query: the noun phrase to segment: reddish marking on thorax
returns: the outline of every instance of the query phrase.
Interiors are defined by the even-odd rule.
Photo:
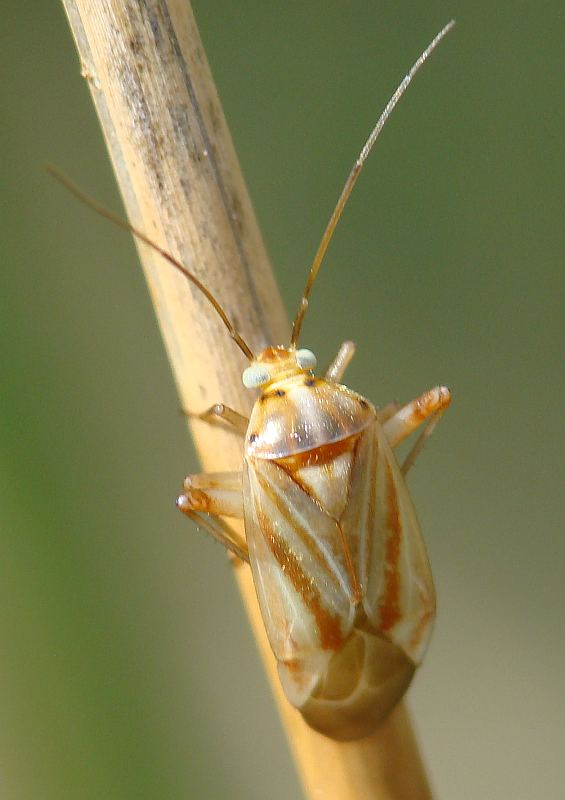
[[[292,477],[295,482],[300,483],[300,479],[296,474],[301,468],[322,465],[331,461],[344,453],[353,449],[358,436],[345,438],[332,443],[319,446],[312,449],[290,455],[280,459],[276,459],[276,463]],[[309,494],[308,490],[304,487],[304,491]]]
[[[400,607],[400,576],[399,565],[401,534],[401,527],[397,497],[392,472],[389,464],[386,463],[386,487],[387,525],[390,532],[385,542],[384,549],[384,570],[385,586],[379,610],[382,631],[389,631],[401,619],[402,615]]]
[[[304,572],[296,556],[273,530],[268,517],[264,514],[260,514],[258,519],[260,527],[273,554],[283,570],[312,613],[317,623],[322,649],[337,650],[341,647],[344,639],[341,629],[339,616],[330,613],[323,607],[318,589]]]

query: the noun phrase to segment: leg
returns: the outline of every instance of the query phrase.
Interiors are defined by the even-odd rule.
[[[218,516],[222,515],[238,518],[243,518],[243,510],[241,480],[241,473],[235,472],[226,473],[206,473],[191,475],[186,478],[183,485],[184,493],[177,498],[177,507],[190,518],[200,525],[227,549],[243,560],[249,561],[247,545],[240,535]]]
[[[203,473],[190,475],[185,478],[183,485],[184,493],[179,497],[184,498],[182,511],[189,507],[191,511],[204,512],[217,516],[226,516],[243,519],[242,488],[242,472],[225,472],[223,473]]]
[[[328,368],[325,374],[326,380],[338,382],[343,376],[355,352],[355,347],[354,343],[350,341],[346,341],[341,346],[336,356]]]
[[[401,467],[401,471],[405,475],[414,463],[417,456],[436,426],[440,418],[451,402],[451,394],[446,387],[441,386],[430,390],[400,409],[384,423],[384,431],[393,449],[406,438],[423,422],[427,420],[427,423]]]
[[[243,561],[249,563],[249,555],[247,545],[236,532],[229,525],[219,518],[213,518],[203,514],[184,508],[180,502],[183,496],[181,495],[177,501],[178,508],[197,524],[197,526],[202,527],[209,535],[223,546],[232,554]]]
[[[239,434],[244,435],[247,429],[249,421],[248,418],[232,409],[223,403],[215,404],[205,411],[200,413],[195,413],[183,410],[183,412],[188,418],[199,419],[211,423],[220,420],[232,426]]]

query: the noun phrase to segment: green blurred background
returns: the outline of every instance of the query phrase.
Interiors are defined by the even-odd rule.
[[[451,386],[455,401],[410,479],[433,565],[440,602],[435,638],[409,699],[438,798],[556,799],[563,796],[564,538],[561,534],[559,424],[563,379],[558,360],[558,240],[562,231],[558,86],[561,80],[557,2],[231,3],[197,1],[195,11],[260,222],[289,308],[294,310],[316,245],[348,170],[373,121],[406,69],[441,26],[454,15],[459,24],[422,72],[390,122],[356,189],[314,294],[303,338],[325,364],[345,337],[359,345],[347,382],[377,403],[410,397],[441,381]],[[2,10],[2,214],[0,501],[0,796],[9,800],[299,798],[300,790],[226,561],[220,550],[179,516],[172,503],[181,479],[196,464],[132,244],[61,191],[41,170],[52,161],[108,206],[120,208],[109,164],[61,6],[56,2],[8,0]]]

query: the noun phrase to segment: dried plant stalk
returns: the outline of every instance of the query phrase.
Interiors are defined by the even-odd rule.
[[[88,80],[131,223],[183,261],[215,293],[253,349],[289,340],[289,326],[268,261],[201,43],[187,0],[63,0],[80,56],[83,76]],[[373,736],[358,742],[336,743],[312,731],[284,698],[258,610],[249,569],[242,566],[235,571],[308,797],[326,800],[421,800],[431,796],[406,712],[401,706]],[[148,248],[140,245],[140,255],[184,408],[203,409],[220,400],[244,412],[249,411],[252,397],[240,384],[244,360],[204,298]],[[205,470],[230,470],[241,465],[241,445],[221,428],[194,421],[191,428]]]

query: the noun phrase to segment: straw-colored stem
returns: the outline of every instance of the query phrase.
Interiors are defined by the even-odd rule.
[[[89,83],[130,221],[187,265],[216,295],[252,349],[289,340],[289,326],[265,252],[205,56],[187,0],[63,0],[81,58],[82,73]],[[248,567],[241,565],[235,571],[308,797],[326,800],[420,800],[431,796],[406,712],[400,707],[375,735],[359,742],[339,744],[313,732],[283,698],[259,613]],[[184,408],[201,410],[220,400],[245,413],[249,410],[252,398],[240,383],[245,360],[204,298],[149,248],[140,244],[140,255]],[[237,469],[241,462],[241,442],[218,427],[194,421],[191,428],[205,470]]]

